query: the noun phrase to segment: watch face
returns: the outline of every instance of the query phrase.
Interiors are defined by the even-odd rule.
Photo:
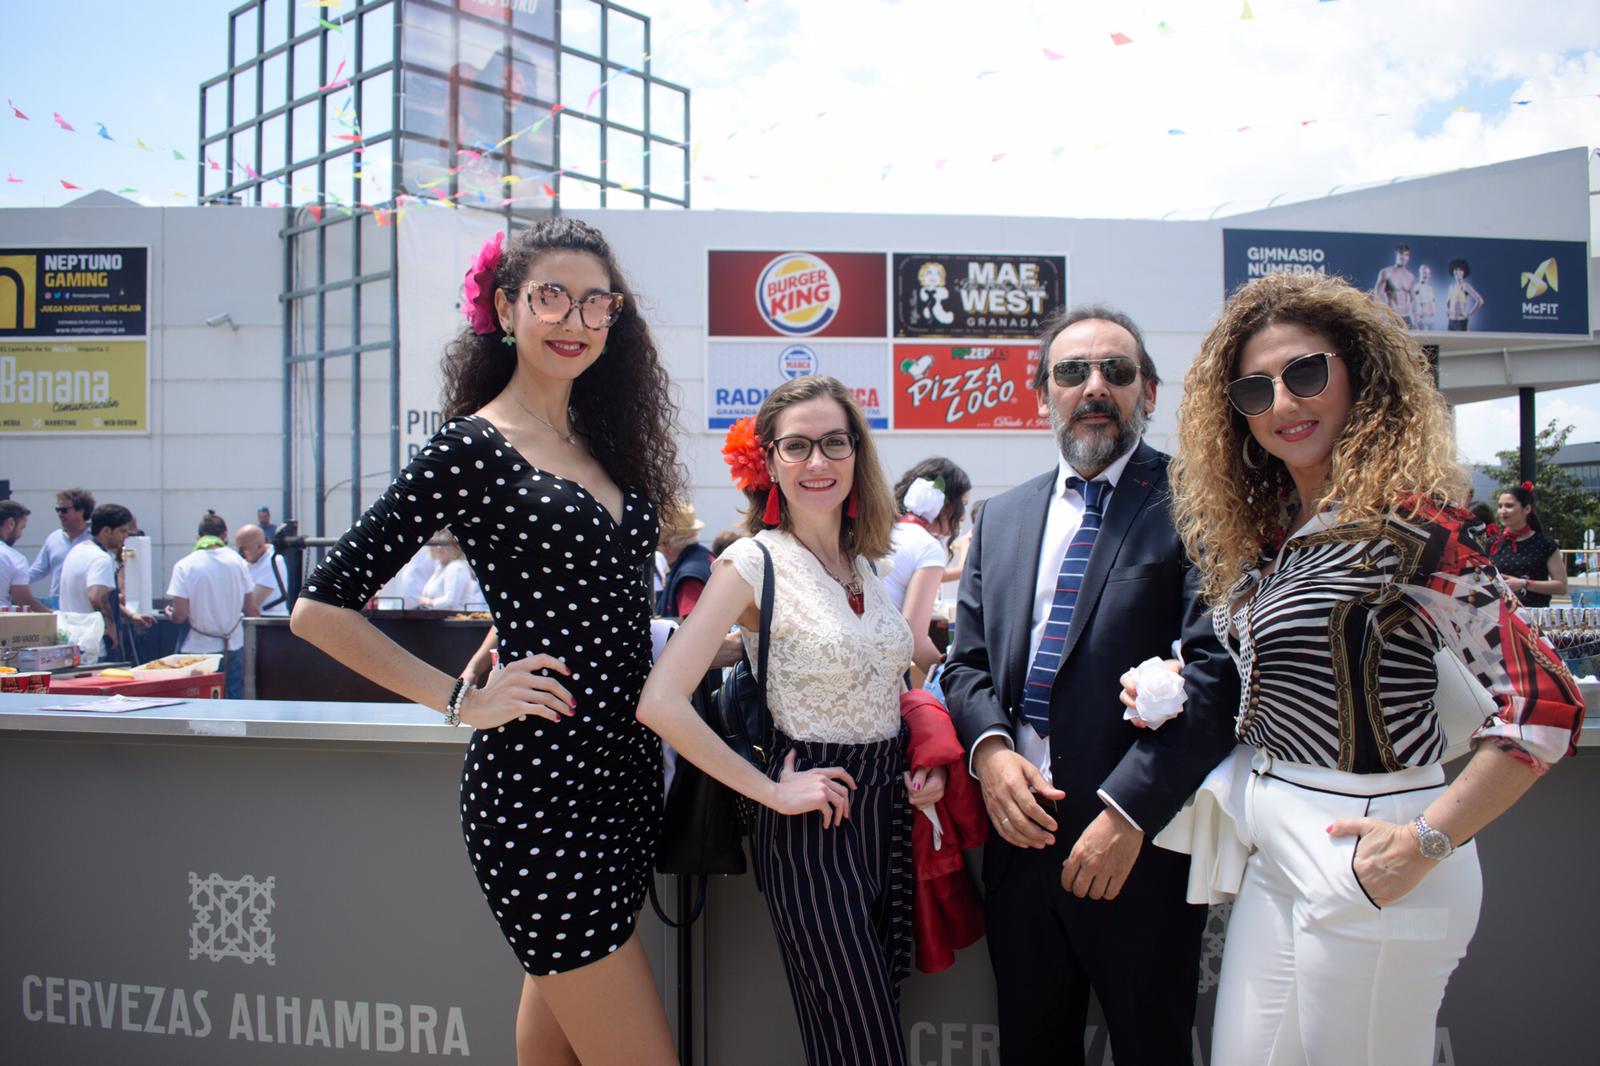
[[[1437,860],[1447,857],[1452,850],[1452,846],[1447,836],[1439,830],[1430,830],[1419,837],[1419,842],[1422,853],[1429,858]]]

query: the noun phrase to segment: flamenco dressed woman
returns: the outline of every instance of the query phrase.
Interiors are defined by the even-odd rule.
[[[651,662],[649,564],[657,539],[659,504],[680,494],[667,378],[648,330],[602,234],[582,221],[555,217],[522,232],[505,248],[500,233],[483,247],[462,290],[468,324],[446,350],[443,366],[445,424],[313,572],[292,616],[293,630],[337,659],[400,695],[474,728],[460,780],[460,818],[473,872],[524,974],[517,1024],[519,1063],[650,1064],[675,1062],[670,1032],[635,927],[660,829],[660,744],[634,713]],[[457,539],[490,605],[501,663],[480,688],[414,658],[373,627],[359,612],[372,594],[442,527]]]

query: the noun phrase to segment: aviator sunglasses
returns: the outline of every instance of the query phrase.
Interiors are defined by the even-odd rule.
[[[1075,388],[1088,380],[1094,368],[1098,367],[1103,378],[1109,386],[1124,387],[1133,383],[1137,377],[1138,365],[1134,360],[1121,356],[1115,356],[1099,360],[1063,359],[1051,366],[1051,375],[1056,384],[1063,388]]]
[[[1273,407],[1276,395],[1275,386],[1280,380],[1291,395],[1303,399],[1315,398],[1326,389],[1329,381],[1329,360],[1339,354],[1334,352],[1315,352],[1298,356],[1284,365],[1281,376],[1275,377],[1262,373],[1246,375],[1231,382],[1226,388],[1230,402],[1242,414],[1248,417],[1259,416]]]

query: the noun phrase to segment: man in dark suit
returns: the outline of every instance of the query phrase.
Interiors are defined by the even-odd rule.
[[[1117,1066],[1189,1062],[1205,907],[1185,903],[1188,857],[1149,842],[1230,748],[1239,689],[1236,669],[1217,639],[1169,513],[1168,458],[1141,441],[1160,381],[1136,325],[1120,312],[1092,306],[1051,316],[1043,330],[1035,387],[1061,447],[1058,468],[986,502],[974,535],[961,585],[954,643],[942,684],[997,835],[987,846],[983,865],[990,952],[997,982],[1003,1063],[1083,1064],[1085,1019],[1091,988],[1102,1005]],[[1174,641],[1181,641],[1186,711],[1156,730],[1141,730],[1124,720],[1119,675],[1149,657],[1171,658]]]

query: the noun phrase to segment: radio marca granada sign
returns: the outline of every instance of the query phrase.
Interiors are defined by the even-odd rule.
[[[709,334],[715,337],[856,337],[883,338],[886,334],[886,256],[876,253],[819,253],[803,251],[710,251],[708,260]]]

